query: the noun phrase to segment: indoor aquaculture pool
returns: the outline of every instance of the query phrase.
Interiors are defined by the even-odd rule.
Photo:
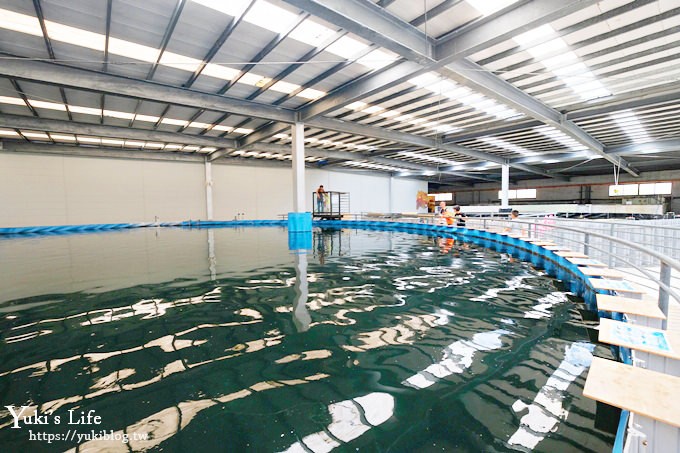
[[[102,233],[0,238],[0,351],[0,395],[3,407],[26,408],[18,421],[9,411],[0,412],[0,443],[5,451],[332,451],[428,452],[533,451],[611,451],[614,438],[603,422],[597,403],[581,394],[592,356],[611,357],[609,349],[591,342],[583,300],[570,293],[568,285],[507,252],[459,240],[394,231],[314,228],[311,250],[301,253],[288,250],[288,231],[283,227],[151,228]]]

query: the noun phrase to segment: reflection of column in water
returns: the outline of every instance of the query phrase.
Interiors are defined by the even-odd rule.
[[[300,250],[295,253],[296,282],[294,286],[295,294],[295,299],[293,303],[293,321],[299,333],[308,330],[311,322],[311,317],[306,306],[308,295],[307,266],[307,256],[305,250]]]
[[[208,244],[209,264],[209,268],[211,277],[211,281],[216,279],[216,258],[215,253],[214,232],[212,229],[208,229]]]
[[[582,342],[578,342],[566,347],[565,352],[565,357],[558,367],[538,393],[531,404],[527,404],[519,399],[511,406],[514,412],[529,411],[520,419],[520,426],[508,441],[508,445],[519,445],[533,450],[549,433],[554,432],[559,422],[567,418],[568,412],[563,406],[563,400],[567,394],[567,390],[571,383],[589,368],[593,358],[594,345]]]
[[[315,433],[307,435],[284,451],[289,452],[312,452],[317,453],[328,452],[359,437],[372,428],[382,424],[391,418],[394,412],[395,401],[393,396],[383,392],[376,392],[362,396],[328,405],[328,410],[332,420],[330,424],[324,429]]]

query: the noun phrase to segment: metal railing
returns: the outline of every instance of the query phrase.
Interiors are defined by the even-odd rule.
[[[342,192],[328,191],[323,193],[313,192],[312,195],[313,203],[312,214],[316,217],[339,218],[350,212],[349,196],[349,192]]]

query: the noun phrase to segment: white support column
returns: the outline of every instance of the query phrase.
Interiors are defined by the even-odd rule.
[[[291,126],[292,130],[292,157],[293,179],[293,212],[300,213],[306,211],[305,200],[305,166],[304,143],[304,123],[296,123]]]
[[[213,196],[212,185],[213,183],[212,178],[211,163],[206,156],[205,163],[205,173],[206,195],[206,200],[207,220],[213,220]]]
[[[508,208],[509,206],[508,196],[509,188],[509,164],[503,164],[501,168],[502,168],[501,192],[501,208]]]
[[[393,176],[390,176],[389,183],[389,203],[388,207],[389,209],[388,213],[393,213],[394,211],[393,189],[394,184],[394,180]]]

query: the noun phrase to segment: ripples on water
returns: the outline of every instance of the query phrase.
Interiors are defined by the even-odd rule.
[[[262,228],[249,230],[140,230],[121,233],[0,241],[11,262],[3,261],[0,300],[1,351],[0,388],[1,405],[32,406],[28,411],[58,414],[94,410],[103,423],[91,428],[121,436],[148,435],[146,440],[86,442],[80,449],[198,451],[318,451],[364,449],[368,451],[609,451],[613,438],[594,428],[595,403],[580,395],[592,354],[608,355],[590,343],[577,311],[580,302],[567,294],[557,281],[508,255],[447,239],[388,232],[315,231],[314,248],[307,256],[289,253],[285,229]],[[28,440],[27,429],[11,429],[12,417],[0,413],[0,443],[5,451],[65,451],[78,445],[72,441],[48,443]],[[47,433],[66,433],[70,425],[33,426]]]

